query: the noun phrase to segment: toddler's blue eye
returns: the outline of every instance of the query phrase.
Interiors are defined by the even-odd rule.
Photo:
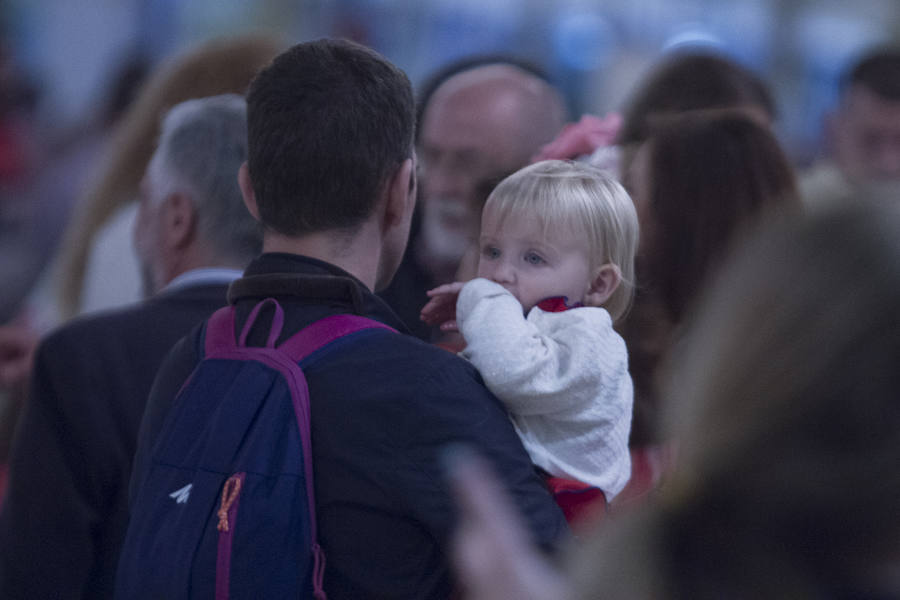
[[[498,248],[491,246],[487,246],[482,249],[482,255],[486,258],[491,259],[495,259],[500,256],[500,252]]]
[[[525,255],[524,260],[528,263],[533,265],[537,265],[543,263],[544,259],[536,253],[530,252]]]

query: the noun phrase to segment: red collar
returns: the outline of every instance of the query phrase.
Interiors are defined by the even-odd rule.
[[[582,307],[583,303],[577,303],[570,306],[567,302],[567,297],[563,296],[559,296],[557,297],[552,297],[544,299],[537,303],[537,307],[546,312],[562,312],[574,308]]]

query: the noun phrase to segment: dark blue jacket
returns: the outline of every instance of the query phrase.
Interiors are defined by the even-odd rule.
[[[448,561],[448,541],[454,525],[454,506],[441,470],[441,452],[450,443],[470,444],[492,461],[540,545],[551,548],[567,531],[565,520],[532,465],[499,401],[484,386],[475,368],[457,356],[407,335],[383,331],[362,337],[305,368],[311,399],[313,458],[320,543],[326,552],[325,590],[331,600],[378,598],[446,598],[454,591]],[[382,322],[401,331],[406,330],[389,308],[354,277],[332,265],[305,257],[286,254],[265,254],[252,263],[242,279],[233,284],[228,297],[238,307],[238,330],[257,301],[272,295],[285,307],[284,339],[318,318],[337,313],[356,313]],[[202,327],[175,346],[156,379],[142,428],[132,485],[133,493],[146,469],[149,452],[171,402],[202,355]],[[250,345],[263,345],[267,322],[249,336]]]

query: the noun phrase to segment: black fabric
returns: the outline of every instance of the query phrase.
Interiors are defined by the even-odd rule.
[[[10,463],[10,480],[0,517],[0,598],[12,599],[112,598],[117,559],[127,524],[127,492],[139,424],[155,373],[171,345],[225,303],[226,285],[193,285],[167,292],[129,308],[78,319],[47,336],[37,351],[29,398],[16,431]]]
[[[399,317],[402,322],[409,328],[411,334],[425,341],[433,341],[438,335],[436,328],[426,325],[419,317],[422,308],[427,303],[428,299],[426,292],[439,284],[416,262],[411,249],[414,244],[410,243],[402,262],[388,287],[377,294],[383,299]]]
[[[492,462],[534,534],[535,542],[550,548],[568,531],[564,518],[532,466],[501,404],[487,391],[474,368],[459,357],[407,335],[382,330],[349,342],[320,361],[313,356],[304,369],[311,397],[313,459],[319,534],[326,556],[325,590],[331,600],[381,598],[448,598],[453,591],[446,546],[454,523],[454,508],[440,468],[442,451],[451,443],[471,444]],[[384,303],[346,272],[317,260],[287,254],[266,254],[254,261],[232,289],[238,312],[238,330],[257,301],[273,293],[285,309],[284,339],[315,320],[331,314],[356,312],[405,332],[406,328]],[[202,326],[172,349],[155,383],[142,427],[132,486],[134,493],[172,399],[202,354]],[[249,336],[250,345],[261,345],[269,328],[263,317]],[[278,295],[285,290],[283,279],[272,274],[292,274],[298,281],[293,293]],[[343,279],[337,284],[321,280],[328,275]],[[358,293],[348,293],[346,283],[352,283]]]

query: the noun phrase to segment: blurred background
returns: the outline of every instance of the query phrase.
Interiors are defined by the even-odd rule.
[[[275,30],[296,42],[324,36],[343,36],[371,45],[407,71],[415,86],[437,67],[457,57],[478,52],[506,52],[520,55],[543,66],[566,93],[574,117],[583,112],[604,113],[618,108],[646,68],[669,49],[689,44],[713,47],[760,72],[774,89],[780,106],[779,134],[795,161],[809,163],[821,146],[821,118],[835,100],[835,84],[842,69],[862,48],[896,39],[900,28],[900,2],[890,0],[558,0],[232,0],[8,0],[0,5],[3,38],[2,81],[6,88],[4,101],[26,111],[41,139],[61,143],[108,111],[112,86],[132,69],[149,65],[191,43],[217,35],[250,30]]]
[[[79,196],[103,154],[109,132],[145,75],[163,59],[203,40],[228,34],[264,31],[280,34],[289,43],[327,36],[350,38],[375,48],[407,71],[417,89],[433,72],[454,59],[478,53],[514,54],[543,68],[564,93],[573,119],[584,113],[603,114],[621,109],[639,79],[667,52],[691,45],[719,51],[761,74],[773,90],[780,110],[776,130],[793,162],[806,167],[820,156],[825,146],[823,119],[835,105],[839,75],[866,48],[900,39],[900,3],[896,0],[545,0],[55,0],[0,0],[0,284],[0,324],[12,318],[56,247]]]

